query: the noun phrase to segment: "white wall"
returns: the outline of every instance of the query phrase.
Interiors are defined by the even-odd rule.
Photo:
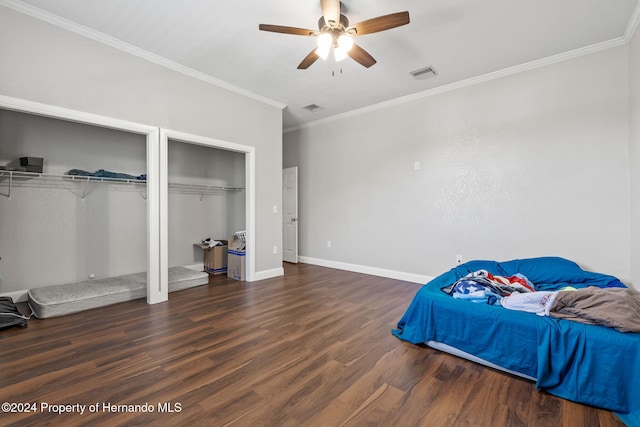
[[[632,280],[636,288],[640,289],[640,185],[640,31],[637,31],[629,46],[630,58],[630,156],[631,182],[631,252],[630,256],[631,260],[631,270]]]
[[[256,250],[255,259],[257,272],[281,272],[281,255],[272,255],[272,246],[282,246],[281,214],[272,214],[272,205],[281,205],[282,116],[281,109],[176,72],[4,7],[0,7],[0,94],[4,95],[169,129],[249,146],[256,147]]]
[[[454,265],[457,253],[465,259],[507,259],[552,255],[573,259],[587,269],[618,275],[623,281],[630,282],[629,143],[628,47],[623,46],[545,67],[291,132],[284,135],[284,167],[298,166],[300,179],[300,255],[307,257],[435,277]],[[414,162],[420,162],[420,170],[414,170]]]

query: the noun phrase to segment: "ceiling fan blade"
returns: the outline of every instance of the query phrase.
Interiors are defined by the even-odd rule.
[[[306,56],[298,66],[297,69],[306,69],[314,63],[319,57],[316,53],[316,49],[314,49]]]
[[[354,43],[351,49],[347,52],[350,57],[365,67],[368,68],[375,64],[377,61],[366,51],[358,45]]]
[[[399,12],[370,19],[353,25],[346,29],[348,33],[350,30],[355,29],[355,35],[363,35],[383,31],[408,24],[410,21],[408,10],[404,12]]]
[[[259,24],[259,30],[279,33],[296,35],[309,36],[313,36],[317,35],[318,31],[308,29],[293,27],[284,26],[276,25],[263,24]]]
[[[340,0],[321,0],[321,7],[323,16],[326,24],[331,27],[338,25],[340,21]],[[332,26],[331,22],[335,23]]]

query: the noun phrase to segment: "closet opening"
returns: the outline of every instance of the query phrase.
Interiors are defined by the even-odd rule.
[[[209,146],[189,143],[168,139],[168,251],[169,267],[181,266],[208,272],[211,280],[215,281],[216,277],[227,276],[227,256],[222,257],[215,265],[203,265],[205,250],[199,246],[206,239],[214,242],[227,242],[234,233],[246,230],[245,169],[244,153],[231,151]]]
[[[157,146],[159,132],[157,128],[2,96],[0,100],[0,219],[0,294],[12,297],[14,301],[25,301],[28,289],[106,278],[128,274],[147,272],[147,284],[158,280],[159,255],[149,251],[151,230],[157,218],[151,219],[146,175],[149,167],[149,146]],[[36,167],[26,167],[20,159],[25,157]]]
[[[147,302],[153,304],[168,300],[168,273],[171,265],[194,265],[194,243],[206,237],[228,239],[231,232],[246,231],[246,281],[255,281],[255,147],[213,139],[0,95],[0,167],[0,218],[0,295],[11,296],[14,301],[25,301],[30,288],[145,272]],[[19,157],[43,158],[43,172],[20,177],[13,169]],[[184,232],[169,220],[177,224],[190,222],[194,217],[225,217],[210,220],[211,228],[196,227]],[[110,174],[87,181],[86,175],[71,179],[68,173],[73,168],[82,174]],[[205,209],[183,209],[187,195],[191,207],[213,205],[211,212]],[[224,193],[225,203],[213,204],[214,197]],[[210,194],[200,193],[202,185],[209,187]]]
[[[246,254],[244,275],[247,281],[253,281],[255,274],[254,250],[255,214],[255,148],[225,141],[164,129],[160,129],[161,167],[167,172],[160,175],[166,177],[166,192],[161,197],[161,218],[162,240],[161,252],[166,254],[166,268],[181,266],[203,271],[204,250],[197,246],[205,239],[228,240],[237,232],[243,232],[246,239]],[[216,271],[212,279],[215,283],[216,274],[226,275],[226,271]]]

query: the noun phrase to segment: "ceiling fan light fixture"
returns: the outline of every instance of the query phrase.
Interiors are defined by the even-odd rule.
[[[335,61],[338,62],[339,62],[343,60],[348,56],[346,51],[345,50],[340,48],[341,47],[337,47],[334,49],[334,53]]]
[[[345,34],[341,34],[338,38],[334,50],[334,54],[336,62],[344,60],[348,55],[349,50],[353,47],[353,41],[351,37]]]
[[[341,34],[338,38],[337,42],[338,48],[342,50],[346,53],[347,52],[352,48],[354,43],[352,37],[346,34]]]
[[[330,51],[330,47],[318,47],[315,51],[315,52],[318,56],[324,60],[326,60],[328,57]]]
[[[317,41],[318,48],[330,48],[333,42],[333,38],[331,34],[332,33],[326,32],[319,34]]]
[[[315,52],[320,57],[324,60],[326,60],[328,56],[332,46],[333,42],[333,38],[331,34],[327,32],[321,33],[318,37],[317,43],[318,47]]]

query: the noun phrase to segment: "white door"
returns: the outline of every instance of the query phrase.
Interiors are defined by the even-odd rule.
[[[298,255],[298,187],[297,177],[298,171],[297,167],[283,169],[283,247],[283,260],[286,262],[297,263]]]

